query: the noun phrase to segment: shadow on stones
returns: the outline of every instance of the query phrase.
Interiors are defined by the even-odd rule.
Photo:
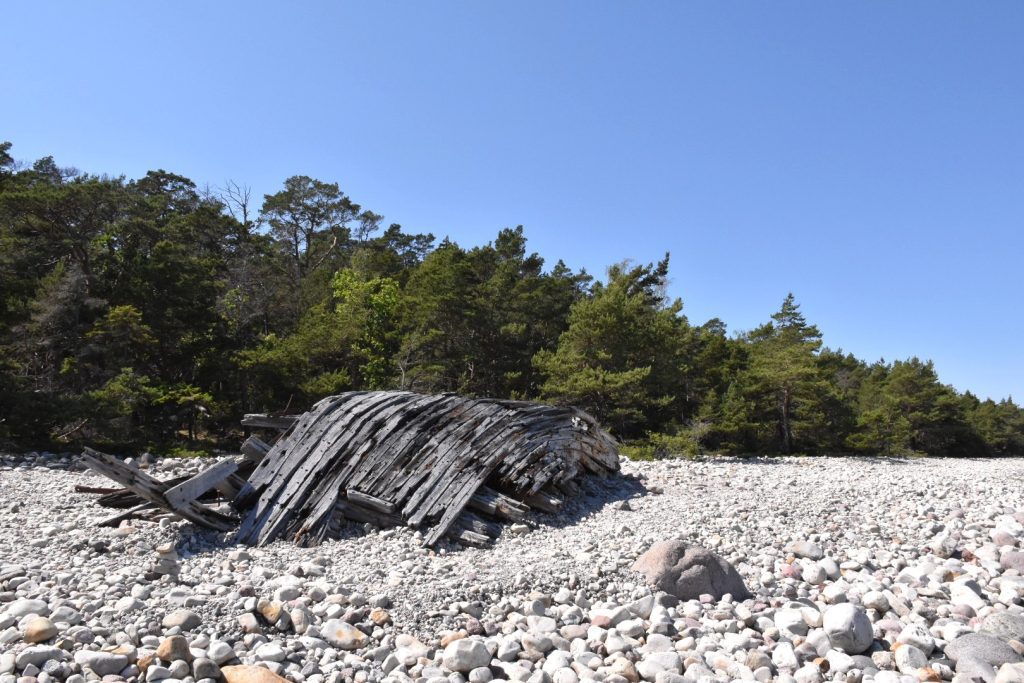
[[[579,495],[567,499],[563,508],[559,513],[544,513],[535,509],[528,519],[528,525],[559,529],[571,527],[608,506],[644,496],[650,493],[641,481],[631,476],[621,475],[602,477],[588,474],[581,478]],[[205,529],[186,522],[180,528],[175,547],[180,556],[201,554],[229,548],[245,549],[249,547],[236,541],[234,531],[223,533]],[[352,522],[341,527],[337,536],[327,541],[342,541],[364,537],[367,533],[363,524]],[[447,552],[458,552],[470,547],[444,539],[437,547],[445,547]],[[513,522],[505,522],[503,526],[507,528]],[[316,545],[304,549],[315,551]]]

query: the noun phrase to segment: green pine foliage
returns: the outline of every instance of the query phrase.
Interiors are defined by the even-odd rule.
[[[232,183],[221,191],[201,190],[189,179],[158,169],[137,180],[93,175],[59,165],[49,156],[30,164],[16,162],[9,142],[0,145],[0,442],[15,448],[90,443],[191,454],[218,442],[236,443],[238,419],[244,412],[301,411],[325,395],[355,389],[403,389],[546,401],[580,406],[596,416],[640,458],[717,453],[844,453],[955,456],[1024,455],[1024,411],[1010,399],[985,401],[942,384],[931,362],[914,359],[869,364],[846,352],[824,348],[820,331],[806,320],[793,294],[756,330],[730,335],[720,319],[691,325],[680,301],[666,296],[670,262],[613,265],[601,281],[530,252],[522,226],[500,230],[492,243],[469,248],[425,234],[408,233],[357,203],[333,183],[295,175],[255,208],[245,187]]]

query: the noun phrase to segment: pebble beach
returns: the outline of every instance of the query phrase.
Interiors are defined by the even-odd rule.
[[[558,515],[537,515],[531,525],[508,525],[494,546],[476,549],[446,542],[426,548],[418,531],[351,525],[339,539],[306,549],[281,540],[263,548],[236,545],[230,535],[204,531],[171,516],[98,529],[94,523],[113,514],[74,486],[104,487],[111,482],[76,465],[74,455],[0,455],[0,683],[111,681],[332,683],[343,681],[402,683],[482,683],[504,680],[530,683],[732,681],[997,681],[1024,681],[1024,459],[718,458],[623,462],[621,477],[585,480],[584,494]],[[736,571],[748,593],[674,595],[639,571],[637,560],[657,544],[670,541],[701,550]],[[210,461],[158,459],[149,471],[161,479],[197,472]]]

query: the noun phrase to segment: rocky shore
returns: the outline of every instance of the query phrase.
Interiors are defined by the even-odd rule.
[[[623,464],[624,478],[587,482],[586,497],[559,516],[539,517],[535,526],[509,525],[493,548],[424,547],[417,531],[350,527],[342,539],[306,549],[282,541],[260,549],[234,545],[230,537],[202,531],[170,517],[103,530],[93,524],[110,514],[74,485],[107,486],[108,482],[75,466],[72,455],[0,455],[0,683],[111,681],[333,683],[337,681],[476,683],[503,680],[535,683],[729,681],[1024,681],[1024,461],[801,458],[676,460]],[[204,462],[162,459],[151,466],[159,478],[198,471]]]

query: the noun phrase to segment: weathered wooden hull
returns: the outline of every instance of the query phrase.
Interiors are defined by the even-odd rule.
[[[401,392],[352,392],[325,398],[291,424],[287,432],[266,453],[232,502],[243,515],[237,537],[240,542],[259,546],[281,538],[312,545],[335,534],[343,521],[369,522],[381,526],[406,525],[423,529],[425,543],[433,544],[446,535],[481,544],[500,531],[498,520],[524,521],[531,508],[556,512],[565,498],[579,492],[574,480],[586,472],[603,475],[619,470],[615,441],[581,410],[532,403]],[[179,484],[169,490],[170,498],[180,508],[188,503],[187,495],[218,478],[214,472],[194,485]],[[258,458],[266,447],[247,441],[246,453]]]

